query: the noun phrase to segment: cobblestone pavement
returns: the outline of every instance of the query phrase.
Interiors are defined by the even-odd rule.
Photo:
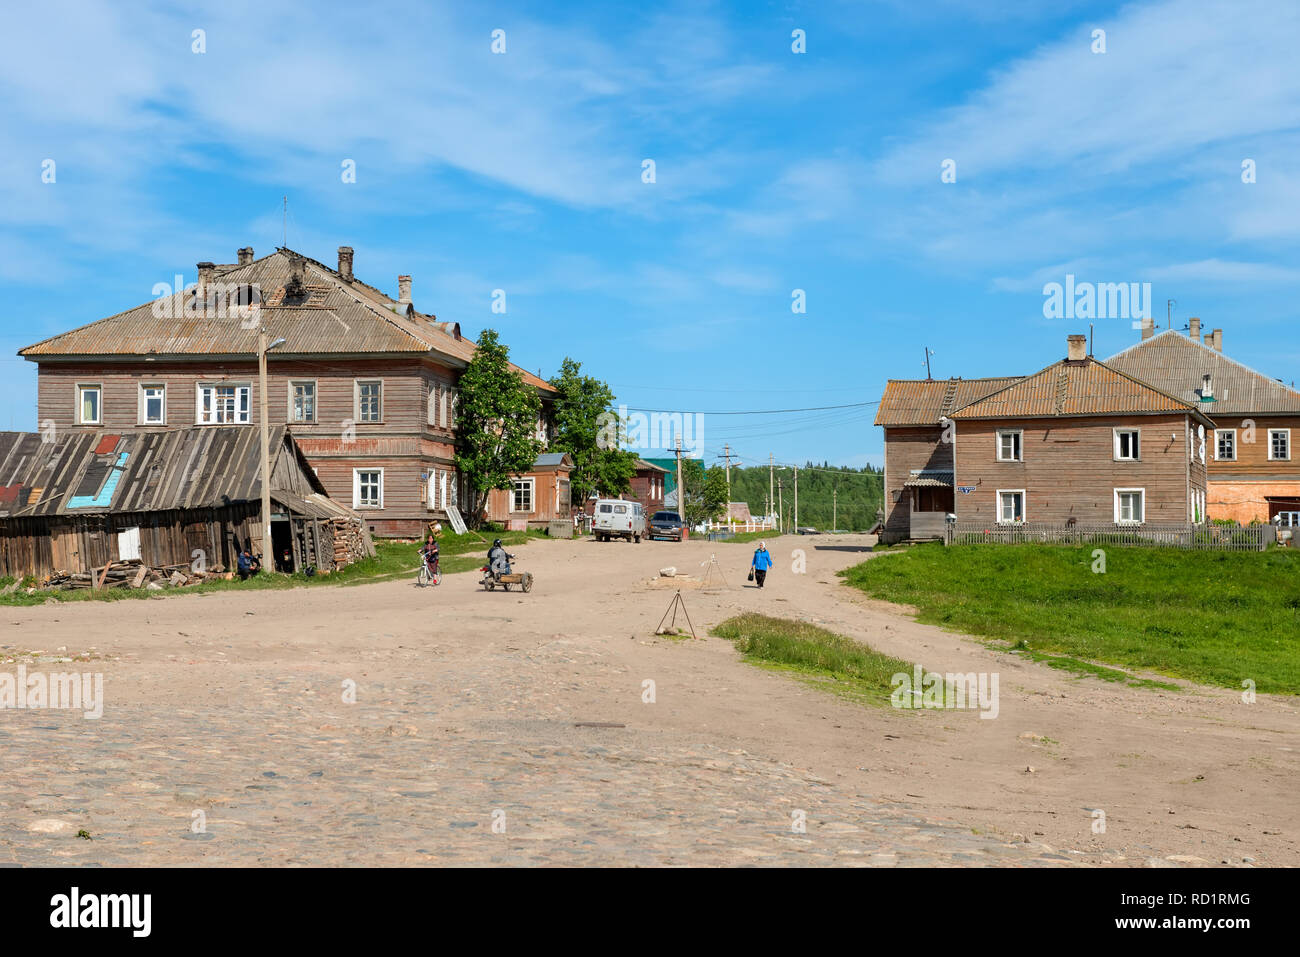
[[[791,767],[743,751],[722,750],[703,740],[667,741],[652,732],[612,727],[574,727],[574,721],[475,718],[475,701],[495,689],[461,687],[458,701],[437,710],[420,705],[444,690],[426,685],[366,689],[398,700],[362,723],[337,706],[325,719],[307,703],[282,708],[274,702],[314,697],[318,674],[285,675],[260,689],[260,705],[177,711],[135,707],[114,710],[90,730],[87,721],[57,713],[24,713],[0,735],[6,755],[60,755],[7,767],[0,789],[0,861],[25,864],[386,865],[597,865],[839,864],[872,865],[1069,863],[1070,857],[1043,846],[995,841],[953,824],[925,820]],[[192,830],[200,811],[204,831]]]
[[[538,543],[526,549],[539,586],[528,596],[481,593],[469,575],[448,576],[437,590],[415,590],[408,581],[284,592],[242,592],[0,610],[0,672],[102,671],[106,704],[98,721],[64,710],[0,710],[0,864],[39,865],[797,865],[1194,866],[1268,852],[1271,812],[1221,840],[1206,823],[1207,808],[1181,804],[1172,818],[1183,772],[1124,756],[1123,800],[1112,799],[1112,835],[1090,837],[1088,805],[1065,776],[1078,764],[1091,794],[1091,759],[1113,763],[1092,739],[1072,751],[1069,729],[1099,706],[1136,718],[1139,734],[1189,746],[1185,726],[1239,734],[1223,720],[1167,710],[1193,705],[1136,691],[1070,684],[1070,698],[1043,694],[1065,678],[1017,659],[998,723],[960,715],[908,715],[845,701],[790,677],[744,664],[725,640],[675,641],[651,635],[672,593],[648,586],[664,555],[706,560],[714,546],[597,548],[588,543]],[[762,593],[737,587],[687,596],[698,630],[762,600],[774,614],[828,613],[847,631],[868,612],[838,598],[828,573],[823,582],[773,579]],[[1229,739],[1222,744],[1283,779],[1293,763],[1294,716],[1258,711],[1268,764]],[[1056,736],[1051,749],[1026,740],[1027,728]],[[938,632],[915,626],[931,655]],[[657,704],[645,703],[645,679],[657,682]],[[846,551],[825,572],[862,560]],[[1160,830],[1193,819],[1202,830]],[[1183,755],[1151,737],[1151,750]]]

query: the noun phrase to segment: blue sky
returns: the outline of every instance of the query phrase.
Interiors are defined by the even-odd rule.
[[[192,283],[198,260],[230,261],[244,244],[264,255],[282,242],[281,196],[289,196],[288,246],[329,263],[342,243],[356,248],[356,274],[393,295],[399,272],[413,275],[416,307],[460,323],[468,336],[496,326],[519,363],[548,377],[571,354],[633,408],[701,413],[709,460],[727,443],[746,461],[880,462],[883,442],[871,408],[753,417],[712,415],[721,410],[784,409],[874,402],[889,377],[924,377],[923,347],[930,347],[936,376],[1029,373],[1063,356],[1065,336],[1088,323],[1043,317],[1045,282],[1149,282],[1159,323],[1172,297],[1176,328],[1194,315],[1224,330],[1225,352],[1280,379],[1297,379],[1300,270],[1300,6],[1292,2],[889,2],[870,3],[498,4],[140,4],[40,3],[8,11],[0,52],[0,428],[35,428],[35,367],[12,357],[21,346],[139,303],[179,272]],[[1096,354],[1104,357],[1136,341],[1129,319],[1096,319]],[[493,289],[506,291],[507,314],[491,314]],[[807,313],[791,313],[792,290],[805,290]],[[791,51],[793,30],[805,31],[807,53]],[[943,160],[955,160],[956,182],[941,182]],[[505,31],[505,54],[491,52],[493,30]],[[356,161],[356,183],[342,182],[343,161]],[[193,53],[193,30],[205,30],[206,53]],[[55,183],[41,182],[44,160],[55,160]],[[643,160],[655,160],[655,183],[643,183]],[[1255,160],[1256,182],[1242,182],[1244,160]],[[1106,53],[1093,53],[1095,29],[1105,30]]]

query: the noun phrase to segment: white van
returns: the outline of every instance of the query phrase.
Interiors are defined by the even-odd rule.
[[[618,499],[600,499],[596,501],[592,524],[592,530],[597,541],[607,541],[613,538],[624,538],[639,544],[645,531],[645,516],[642,506],[637,502]]]

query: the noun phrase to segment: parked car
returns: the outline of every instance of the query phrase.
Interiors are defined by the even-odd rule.
[[[643,507],[637,502],[623,500],[600,499],[596,501],[592,524],[592,530],[597,541],[607,541],[613,538],[622,538],[639,543],[645,531],[645,517]]]
[[[801,535],[813,535],[820,534],[815,527],[807,526],[797,528],[797,533]]]
[[[685,535],[685,524],[678,513],[671,511],[658,511],[652,515],[647,525],[645,535],[649,540],[662,539],[669,539],[677,541],[682,541]]]

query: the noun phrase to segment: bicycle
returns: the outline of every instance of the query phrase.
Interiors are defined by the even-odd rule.
[[[431,568],[429,562],[422,557],[419,571],[417,577],[417,587],[424,587],[430,584],[435,586],[440,584],[441,579],[439,559],[435,559]]]

